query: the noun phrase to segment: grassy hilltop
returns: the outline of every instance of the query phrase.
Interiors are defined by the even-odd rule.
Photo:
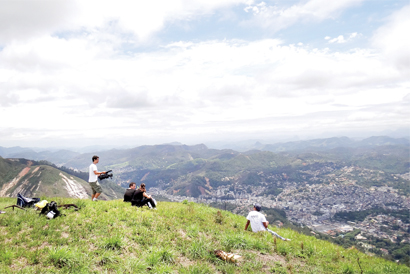
[[[61,211],[67,215],[50,221],[31,209],[24,211],[3,208],[16,203],[16,198],[0,198],[0,209],[8,213],[0,215],[0,273],[409,273],[410,269],[406,266],[363,254],[354,249],[346,250],[339,246],[287,229],[273,228],[283,236],[293,240],[289,242],[277,241],[268,233],[254,233],[243,231],[246,221],[244,217],[199,204],[160,202],[157,210],[133,207],[119,200],[93,202],[86,200],[63,198],[53,198],[59,204],[74,203],[82,208],[78,211],[71,209]],[[218,249],[244,256],[239,265],[222,261],[210,252]]]

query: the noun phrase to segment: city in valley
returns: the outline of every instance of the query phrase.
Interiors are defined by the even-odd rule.
[[[266,208],[276,208],[285,211],[287,219],[296,224],[309,227],[313,233],[318,232],[327,234],[333,237],[342,237],[347,233],[354,230],[361,230],[354,238],[367,249],[375,247],[365,241],[370,237],[387,239],[393,243],[410,243],[410,225],[409,221],[410,199],[407,195],[403,195],[396,189],[386,185],[366,187],[357,183],[362,179],[373,181],[382,180],[383,172],[355,167],[343,167],[336,176],[334,171],[324,176],[318,172],[318,184],[315,179],[300,183],[275,181],[275,187],[282,191],[277,195],[260,195],[273,187],[272,183],[262,182],[257,187],[249,186],[235,185],[235,177],[227,177],[222,180],[231,180],[234,186],[221,186],[212,190],[210,194],[203,194],[196,198],[192,197],[172,195],[158,187],[149,190],[152,194],[159,195],[173,201],[181,201],[185,200],[203,203],[228,203],[235,206],[234,213],[245,214],[252,208],[252,204],[256,202],[260,203]],[[393,180],[404,180],[408,182],[410,174],[394,175]],[[346,219],[346,212],[363,213],[360,218],[351,217]],[[281,175],[286,178],[286,173]],[[388,252],[382,248],[382,252]]]

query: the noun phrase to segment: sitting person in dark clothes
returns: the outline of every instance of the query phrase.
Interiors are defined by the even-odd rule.
[[[151,196],[146,193],[145,183],[143,183],[139,186],[141,187],[135,191],[132,200],[132,205],[140,207],[146,205],[151,209],[156,207],[156,202]]]
[[[126,191],[124,195],[124,202],[132,202],[132,198],[136,190],[136,184],[134,182],[130,182],[128,190],[127,188]]]

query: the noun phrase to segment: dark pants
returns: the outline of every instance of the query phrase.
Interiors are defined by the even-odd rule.
[[[141,206],[147,205],[151,208],[155,208],[156,206],[154,202],[150,199],[144,198],[143,200],[139,201],[132,201],[132,206],[143,207]]]

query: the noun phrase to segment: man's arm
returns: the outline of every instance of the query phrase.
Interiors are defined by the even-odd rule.
[[[262,223],[265,228],[269,228],[268,227],[269,222],[267,220],[266,222],[262,222]]]
[[[245,231],[246,231],[250,223],[250,221],[248,219],[247,222],[245,226]]]
[[[99,172],[96,170],[94,170],[94,174],[97,175],[105,174],[106,172],[105,171],[101,172]]]

